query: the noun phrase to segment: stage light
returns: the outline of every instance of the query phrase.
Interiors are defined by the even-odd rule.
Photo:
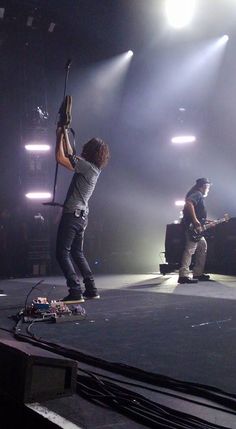
[[[82,103],[85,107],[88,103],[88,101],[91,97],[95,97],[96,101],[94,104],[94,109],[96,110],[96,114],[100,112],[104,115],[105,112],[110,115],[112,111],[117,108],[122,93],[122,89],[130,66],[133,53],[132,51],[126,51],[101,63],[100,63],[92,68],[87,81],[89,85],[85,85],[83,90],[84,92],[84,99]]]
[[[229,40],[229,36],[225,34],[224,36],[223,34],[222,41],[227,42]]]
[[[196,141],[196,137],[192,135],[184,135],[180,136],[176,136],[171,139],[171,142],[175,144],[180,144],[191,143]]]
[[[195,7],[195,0],[166,0],[166,11],[167,19],[170,25],[175,28],[178,29],[182,28],[188,25],[191,21],[194,13]]]
[[[52,22],[51,22],[48,29],[49,30],[47,31],[52,33],[54,30],[56,24]]]
[[[27,19],[27,21],[26,25],[29,27],[31,27],[33,23],[34,18],[31,16],[30,15]]]
[[[48,144],[36,143],[30,143],[25,145],[25,149],[30,152],[46,152],[50,150],[50,146]]]
[[[36,200],[44,199],[48,199],[52,198],[52,194],[48,192],[30,192],[26,194],[25,193],[26,198]]]
[[[186,202],[182,200],[179,200],[175,201],[175,206],[182,207],[183,207],[185,203]]]
[[[225,34],[226,35],[224,35],[219,39],[217,44],[219,45],[223,45],[227,43],[229,39],[229,36]]]
[[[134,54],[132,50],[129,50],[127,53],[128,58],[131,58]]]

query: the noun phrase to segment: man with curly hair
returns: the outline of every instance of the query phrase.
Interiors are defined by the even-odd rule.
[[[84,302],[85,299],[100,299],[91,269],[84,255],[83,250],[84,233],[88,223],[88,215],[89,211],[88,204],[90,198],[94,190],[101,171],[106,165],[109,159],[109,147],[104,141],[98,138],[93,138],[83,146],[81,156],[74,155],[70,145],[66,127],[57,127],[56,160],[59,164],[74,172],[66,197],[63,207],[62,215],[58,229],[56,248],[56,254],[57,260],[65,276],[69,293],[62,301],[68,303],[77,303]],[[85,290],[83,294],[80,282],[74,266],[77,267],[82,276]]]

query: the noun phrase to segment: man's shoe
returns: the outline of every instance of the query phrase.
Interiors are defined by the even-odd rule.
[[[67,303],[65,304],[72,304],[85,302],[84,301],[83,295],[80,292],[74,291],[72,292],[71,292],[65,297],[60,301]]]
[[[94,299],[100,299],[100,296],[97,291],[92,291],[90,292],[86,291],[83,293],[83,297],[85,300]]]
[[[195,279],[199,281],[210,281],[211,279],[210,280],[210,275],[207,274],[203,274],[199,276],[193,276],[193,279]]]
[[[190,277],[184,276],[183,277],[179,277],[178,279],[178,283],[181,284],[186,284],[184,283],[190,284],[194,284],[198,282],[198,279],[194,279],[196,278],[191,279]]]

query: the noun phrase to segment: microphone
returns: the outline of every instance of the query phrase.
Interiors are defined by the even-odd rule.
[[[72,63],[72,60],[70,59],[69,58],[66,64],[65,68],[67,71],[70,67]]]

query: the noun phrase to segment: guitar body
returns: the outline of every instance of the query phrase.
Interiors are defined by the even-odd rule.
[[[59,117],[57,125],[57,127],[61,127],[63,131],[64,137],[63,145],[65,154],[68,158],[71,155],[75,156],[76,154],[75,143],[75,135],[74,130],[70,127],[72,119],[72,98],[70,95],[66,95],[61,105],[58,113]],[[69,136],[69,132],[72,133],[73,138],[73,142],[70,141]]]
[[[204,225],[202,225],[201,230],[197,230],[194,226],[193,224],[190,224],[187,230],[190,240],[194,242],[198,242],[204,235],[205,232],[209,229],[216,226],[217,225],[224,222],[227,222],[230,218],[228,214],[225,214],[223,218],[221,219],[215,220]]]
[[[193,224],[190,224],[187,231],[188,233],[188,235],[191,241],[195,242],[199,242],[202,236],[203,238],[204,234],[205,231],[200,232],[196,230],[196,229]]]
[[[58,127],[63,127],[67,128],[70,126],[72,119],[72,112],[71,114],[72,108],[72,97],[68,95],[66,95],[61,105],[59,110],[59,114]]]

